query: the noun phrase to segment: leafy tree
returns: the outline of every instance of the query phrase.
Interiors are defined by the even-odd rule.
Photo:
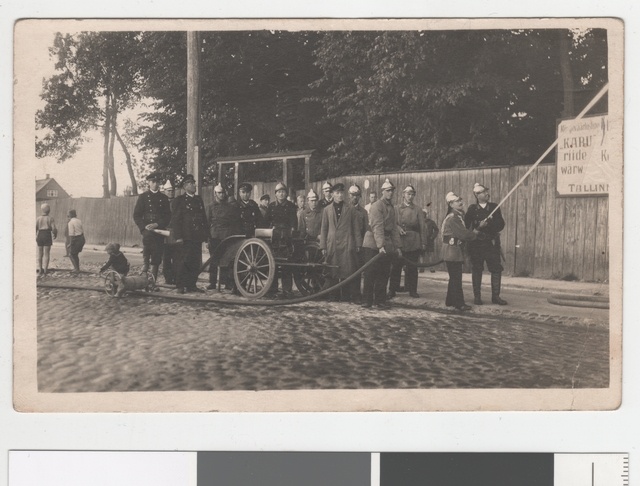
[[[201,100],[201,136],[200,155],[204,165],[205,180],[211,182],[218,179],[214,159],[224,156],[265,153],[314,148],[322,155],[336,137],[336,129],[323,117],[324,111],[320,102],[313,98],[310,84],[322,74],[314,64],[313,50],[320,34],[313,32],[252,31],[248,32],[201,32],[200,84]],[[186,33],[153,32],[144,34],[143,43],[148,61],[147,81],[144,94],[153,99],[153,110],[143,115],[148,125],[140,128],[142,147],[152,154],[154,167],[170,175],[183,173],[186,161]],[[243,177],[276,178],[276,172],[266,174],[264,165],[244,168]]]
[[[607,80],[607,52],[606,31],[540,30],[521,30],[329,32],[296,32],[268,31],[199,33],[201,52],[200,69],[201,155],[206,183],[217,180],[214,160],[219,157],[314,148],[321,163],[316,175],[329,178],[348,173],[531,163],[554,138],[557,118],[575,115]],[[57,56],[57,74],[45,82],[43,94],[48,103],[36,120],[50,131],[38,143],[38,154],[56,154],[62,160],[74,154],[90,128],[102,127],[105,147],[105,184],[114,192],[115,180],[107,180],[113,172],[113,146],[117,140],[127,155],[126,145],[135,145],[143,155],[135,171],[133,157],[126,156],[134,190],[135,172],[147,167],[164,172],[174,183],[186,168],[186,34],[182,32],[85,33],[74,36],[57,36],[52,53]],[[144,98],[150,109],[121,133],[116,126],[119,112]],[[245,168],[242,177],[266,180],[277,178],[278,171],[258,165]],[[606,100],[595,108],[606,111]]]
[[[381,171],[530,163],[554,139],[556,120],[562,115],[565,91],[577,90],[580,98],[589,98],[606,80],[606,37],[603,30],[577,34],[569,31],[547,30],[511,31],[494,31],[352,32],[332,32],[322,38],[316,51],[317,62],[324,74],[315,84],[330,120],[344,130],[339,142],[330,147],[326,167],[335,174],[371,170]],[[564,60],[570,83],[562,77],[560,53],[563,44],[571,47]]]
[[[117,183],[114,166],[114,147],[116,139],[124,151],[134,194],[138,192],[129,152],[118,130],[118,116],[123,110],[132,106],[140,99],[141,73],[144,67],[138,56],[139,32],[83,32],[78,34],[56,34],[50,54],[56,58],[56,74],[43,82],[42,98],[46,101],[45,108],[36,113],[36,125],[45,135],[36,138],[36,156],[55,156],[62,162],[74,155],[87,139],[86,132],[101,128],[104,137],[103,152],[103,196],[116,195]]]

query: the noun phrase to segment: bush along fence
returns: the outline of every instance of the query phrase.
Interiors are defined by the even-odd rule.
[[[506,224],[501,236],[505,273],[510,275],[552,278],[578,279],[588,281],[609,281],[608,198],[603,196],[562,198],[556,196],[556,166],[552,165],[539,165],[501,207]],[[528,170],[529,166],[513,167],[483,168],[343,176],[330,180],[331,183],[342,182],[348,186],[356,182],[363,190],[362,205],[368,203],[368,193],[374,191],[379,197],[381,184],[388,177],[397,188],[395,196],[397,203],[401,200],[403,188],[410,183],[416,188],[417,194],[414,202],[428,211],[430,217],[440,226],[447,209],[444,196],[451,190],[463,197],[466,205],[476,201],[472,192],[473,183],[478,182],[489,187],[493,202],[498,202]],[[137,196],[106,199],[96,198],[72,198],[49,201],[51,213],[60,227],[66,220],[66,212],[73,207],[83,222],[88,243],[102,245],[113,241],[125,246],[141,245],[141,236],[132,216]],[[275,182],[253,184],[255,201],[265,192],[274,197]],[[212,188],[204,187],[202,194],[205,204],[209,204],[213,196]],[[311,186],[320,196],[323,180],[313,182]],[[441,241],[439,237],[436,241],[436,255],[441,253]]]

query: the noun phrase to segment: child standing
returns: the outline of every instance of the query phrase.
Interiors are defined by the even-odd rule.
[[[79,264],[80,266],[79,255],[83,248],[85,243],[85,238],[81,220],[77,218],[76,210],[72,209],[68,211],[68,228],[70,240],[69,249],[69,256],[74,268],[71,274],[79,274],[80,271]]]
[[[37,218],[36,225],[36,240],[38,247],[39,276],[43,277],[47,275],[50,256],[50,251],[53,239],[57,238],[57,230],[54,219],[53,217],[49,216],[50,211],[50,207],[47,203],[41,205],[42,214]]]

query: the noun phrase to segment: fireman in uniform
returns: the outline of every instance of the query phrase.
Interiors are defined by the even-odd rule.
[[[426,228],[423,210],[413,203],[416,192],[414,187],[410,183],[403,191],[403,201],[396,208],[396,216],[402,241],[403,254],[407,259],[418,263],[420,256],[426,249]],[[417,298],[418,270],[417,265],[405,264],[402,258],[395,258],[392,264],[390,280],[389,298],[393,298],[400,287],[401,274],[404,266],[405,269],[405,289],[411,297]]]
[[[396,213],[392,203],[395,187],[387,178],[381,187],[382,193],[382,198],[373,203],[369,212],[369,226],[363,242],[365,257],[367,262],[378,254],[383,254],[374,264],[366,269],[364,273],[363,296],[362,307],[369,308],[374,304],[380,308],[388,308],[386,292],[389,277],[392,258],[394,254],[402,257],[401,241],[396,219]]]
[[[169,236],[165,237],[163,257],[162,262],[164,279],[166,284],[175,285],[175,277],[177,269],[177,258],[178,248],[171,232],[170,227],[167,228],[170,232]],[[173,214],[175,199],[175,190],[172,183],[168,180],[164,186],[163,191],[169,200],[171,211]]]
[[[317,242],[319,238],[322,221],[322,209],[318,207],[318,194],[311,188],[307,196],[307,207],[303,211],[298,213],[298,229],[300,237],[306,240]]]
[[[481,229],[467,229],[464,222],[464,204],[462,198],[450,191],[445,198],[448,205],[448,211],[442,225],[443,251],[443,256],[449,276],[448,288],[446,298],[445,305],[454,307],[463,312],[472,308],[465,304],[462,283],[462,274],[464,258],[464,250],[463,245],[476,239]],[[481,223],[478,228],[483,228],[487,223]]]
[[[240,218],[242,230],[246,237],[250,238],[255,235],[255,229],[263,227],[264,223],[262,213],[257,203],[251,199],[252,189],[251,184],[245,182],[239,185],[239,198],[235,203],[240,212]]]
[[[157,280],[159,266],[162,261],[164,249],[164,236],[152,231],[156,229],[166,229],[171,219],[171,211],[168,197],[159,190],[163,177],[155,171],[146,177],[149,185],[149,190],[139,196],[134,209],[133,218],[142,235],[144,265],[143,272],[150,271]]]
[[[187,174],[182,183],[185,193],[175,198],[174,209],[171,221],[171,227],[177,244],[181,246],[179,254],[176,278],[177,291],[182,294],[186,292],[205,292],[196,286],[202,263],[202,243],[206,241],[208,237],[207,217],[203,200],[200,196],[195,194],[196,188],[196,182],[192,174]]]
[[[497,208],[497,204],[490,202],[489,188],[476,182],[473,191],[477,203],[469,206],[464,218],[466,227],[473,230],[481,228],[481,232],[476,240],[469,242],[468,251],[472,267],[472,283],[474,295],[474,303],[482,306],[481,291],[482,276],[485,261],[491,276],[492,303],[500,305],[507,305],[507,302],[500,297],[501,285],[501,277],[503,269],[501,262],[500,231],[504,229],[505,223],[499,207],[491,217],[489,217],[492,211]],[[480,224],[486,220],[486,226],[480,228]]]
[[[290,238],[296,233],[298,221],[297,216],[297,209],[295,204],[287,199],[288,189],[284,183],[280,182],[276,185],[275,192],[276,200],[270,203],[268,209],[266,217],[266,226],[273,229],[273,240],[285,241]],[[285,267],[280,270],[280,277],[282,281],[282,291],[284,297],[289,297],[292,292],[292,271]],[[278,281],[276,274],[270,293],[274,293],[277,291]]]
[[[348,193],[350,202],[354,209],[356,214],[358,232],[363,242],[367,231],[368,225],[368,213],[360,204],[362,192],[360,187],[356,184],[353,184],[349,189]],[[361,280],[361,275],[353,280],[351,291],[351,301],[355,304],[361,304],[362,299]],[[361,268],[365,263],[365,253],[362,248],[359,248],[357,252],[357,269]]]
[[[218,273],[218,267],[221,255],[216,250],[223,240],[230,236],[242,234],[243,230],[241,223],[241,214],[238,206],[237,201],[229,202],[225,190],[221,184],[217,184],[214,188],[214,200],[207,208],[207,220],[209,224],[209,236],[208,247],[210,255],[209,272],[209,285],[207,289],[212,290],[216,289]],[[226,290],[233,290],[233,285],[229,267],[220,267],[220,283],[225,285]]]
[[[323,197],[319,204],[321,210],[323,209],[333,202],[332,194],[333,188],[331,184],[328,181],[324,183],[322,187]]]

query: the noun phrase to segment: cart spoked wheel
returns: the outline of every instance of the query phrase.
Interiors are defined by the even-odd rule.
[[[294,273],[294,280],[299,291],[305,296],[313,294],[321,291],[326,279],[325,268],[318,266],[310,266],[296,270]],[[324,264],[324,258],[320,249],[317,244],[310,243],[305,245],[304,250],[305,258],[304,263]]]
[[[244,296],[250,298],[259,298],[264,296],[269,290],[274,280],[276,270],[275,259],[268,245],[262,240],[256,238],[252,238],[243,242],[236,254],[234,261],[234,277],[237,289]]]
[[[107,294],[112,297],[115,297],[118,289],[121,284],[122,286],[122,276],[117,272],[113,270],[109,270],[105,275],[104,284],[104,289]]]

